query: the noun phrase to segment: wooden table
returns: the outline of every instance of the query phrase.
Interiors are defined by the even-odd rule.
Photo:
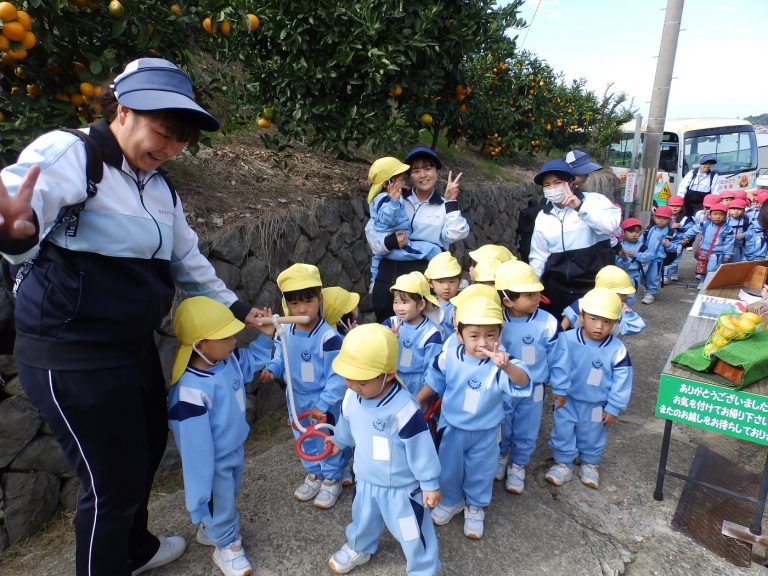
[[[685,390],[713,402],[712,397],[719,398],[733,406],[761,406],[763,402],[768,408],[768,378],[764,378],[742,390],[737,390],[726,384],[726,380],[715,374],[703,374],[672,363],[671,359],[680,352],[707,340],[716,320],[689,315],[686,320],[661,374],[657,404],[657,416],[665,419],[665,424],[655,490],[653,496],[658,501],[663,500],[663,487],[665,474],[756,504],[750,529],[724,520],[723,532],[748,543],[768,548],[768,538],[762,536],[762,520],[768,495],[768,455],[762,474],[757,498],[727,489],[668,469],[667,462],[673,421],[705,429],[768,446],[768,427],[762,414],[768,410],[759,410],[748,416],[757,422],[747,429],[756,437],[749,437],[735,431],[741,426],[736,425],[733,429],[719,429],[724,423],[718,420],[716,426],[704,425],[700,417],[714,421],[716,412],[706,411],[701,414],[696,413],[683,396],[675,396],[675,401],[690,410],[676,408],[672,410],[666,403],[662,404],[662,397],[668,398],[670,390]],[[733,299],[738,299],[739,287],[703,289],[702,294]],[[753,560],[763,564],[766,559],[762,556],[758,556],[753,546]]]

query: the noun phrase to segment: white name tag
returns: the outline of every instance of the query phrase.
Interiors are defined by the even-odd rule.
[[[542,384],[535,386],[533,396],[533,402],[540,402],[543,400],[544,394],[544,386],[545,385]]]
[[[304,382],[314,382],[315,379],[314,374],[314,365],[310,362],[301,362],[301,380]]]
[[[406,368],[411,367],[413,354],[411,349],[403,349],[400,353],[400,359],[399,366]]]
[[[419,527],[414,515],[407,517],[398,519],[399,526],[401,534],[402,541],[411,541],[417,539],[419,536]]]
[[[603,418],[603,411],[602,407],[598,406],[597,406],[592,409],[591,416],[591,421],[594,422],[602,422]]]
[[[522,362],[527,365],[534,365],[536,362],[536,351],[534,346],[526,345],[522,346],[521,358]]]
[[[372,457],[374,461],[390,461],[390,454],[389,441],[387,437],[377,436],[372,436]]]
[[[601,383],[603,374],[601,370],[596,368],[592,368],[589,373],[587,380],[587,384],[593,386],[599,386]]]
[[[235,392],[236,399],[241,412],[245,412],[246,408],[245,403],[244,391],[243,387],[239,387]]]
[[[481,395],[481,393],[477,390],[468,389],[465,394],[465,397],[463,407],[463,411],[476,415]]]

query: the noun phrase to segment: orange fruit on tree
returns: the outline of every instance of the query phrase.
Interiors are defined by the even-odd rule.
[[[20,47],[10,49],[5,53],[11,58],[15,60],[24,60],[27,56],[27,49],[23,46],[18,46]]]
[[[0,57],[0,61],[9,66],[14,66],[17,62],[17,60],[11,55],[7,51],[2,53]]]
[[[86,98],[90,98],[94,96],[95,91],[94,87],[91,83],[87,82],[82,82],[79,87],[80,89],[80,93]]]
[[[25,30],[29,31],[31,27],[31,17],[26,11],[22,10],[18,10],[16,20],[21,23]]]
[[[231,29],[231,25],[229,21],[225,19],[219,23],[219,29],[222,34],[226,36],[230,34]]]
[[[0,2],[0,19],[6,22],[16,20],[17,16],[17,10],[13,3],[6,1],[2,1],[4,2]]]
[[[257,126],[261,128],[269,128],[271,124],[271,122],[265,118],[261,118],[260,117],[257,123]]]
[[[459,113],[466,113],[468,109],[466,103],[462,103],[458,110]]]
[[[171,12],[177,16],[181,16],[182,15],[182,11],[180,6],[178,5],[180,4],[172,4],[170,8]]]
[[[81,62],[75,61],[73,61],[71,65],[73,71],[78,75],[84,73],[86,69],[86,65]]]
[[[210,17],[206,17],[202,22],[202,26],[205,31],[209,34],[214,34],[215,32],[215,28]]]
[[[41,90],[41,88],[39,84],[33,83],[32,84],[28,84],[26,87],[26,91],[27,95],[32,96],[34,96],[40,94]]]
[[[389,92],[389,96],[395,98],[400,97],[398,96],[402,95],[403,90],[401,86],[399,85],[395,85]]]
[[[251,13],[246,14],[246,20],[242,24],[242,29],[247,30],[251,33],[255,31],[260,25],[260,21],[258,17]]]
[[[108,7],[108,10],[111,16],[116,19],[121,19],[124,17],[125,11],[124,7],[119,0],[111,0]]]
[[[23,26],[20,22],[16,21],[4,21],[2,30],[2,34],[7,38],[12,41],[20,42],[23,40],[26,33]]]
[[[0,52],[4,52],[8,50],[10,47],[10,41],[6,37],[1,34],[0,35]]]
[[[58,101],[68,103],[70,102],[69,97],[67,94],[59,92],[55,92],[57,93],[54,93],[54,99]]]
[[[98,97],[97,98],[101,96],[103,92],[103,87],[101,86],[95,86],[94,89],[94,97]]]
[[[26,31],[24,37],[21,42],[23,46],[27,49],[32,49],[36,45],[37,41],[36,35],[30,31]]]
[[[429,113],[425,113],[420,116],[420,120],[423,125],[428,126],[432,124],[433,122],[433,118]]]
[[[86,101],[85,97],[82,94],[78,93],[74,93],[72,94],[71,94],[69,99],[70,103],[74,105],[79,107],[84,105]]]

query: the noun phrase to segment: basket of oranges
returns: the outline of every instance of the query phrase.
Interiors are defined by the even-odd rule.
[[[714,353],[730,343],[748,338],[758,330],[762,328],[761,319],[759,315],[752,312],[746,312],[742,313],[726,313],[719,315],[716,323],[705,345],[703,352],[707,358],[711,358]]]

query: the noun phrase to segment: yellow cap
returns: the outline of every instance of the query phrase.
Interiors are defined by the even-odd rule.
[[[505,247],[500,245],[486,244],[468,253],[474,262],[479,263],[495,258],[501,262],[505,262],[511,260],[516,260],[516,257],[512,254],[510,250]]]
[[[517,260],[503,262],[496,270],[495,281],[495,286],[496,290],[506,290],[519,293],[541,292],[544,288],[530,265],[524,262]]]
[[[371,203],[382,188],[384,182],[399,174],[401,174],[409,170],[410,166],[393,157],[382,157],[373,162],[369,170],[368,179],[371,185],[367,199],[368,204]]]
[[[595,288],[607,288],[619,294],[626,295],[635,294],[636,290],[629,275],[622,269],[614,265],[607,265],[599,270],[595,278]]]
[[[466,325],[501,325],[503,320],[501,304],[485,297],[473,297],[462,302],[456,309],[456,316],[457,322]]]
[[[350,292],[338,286],[334,286],[325,288],[321,290],[323,306],[322,315],[324,319],[329,325],[334,326],[339,322],[344,315],[350,313],[358,306],[360,299],[360,295],[354,292]]]
[[[501,301],[497,292],[493,287],[483,284],[472,284],[450,299],[450,302],[456,307],[460,306],[465,301],[471,298],[482,297],[493,300],[501,306]]]
[[[495,282],[495,275],[497,268],[501,265],[501,261],[495,258],[492,258],[487,260],[479,261],[473,270],[472,278],[474,282]]]
[[[396,280],[394,285],[390,287],[390,291],[401,291],[421,295],[426,300],[436,306],[439,306],[437,299],[431,294],[429,285],[425,276],[417,271],[399,276]]]
[[[279,288],[282,293],[291,292],[314,287],[322,287],[322,283],[319,270],[316,266],[302,263],[296,263],[283,271],[279,274],[276,281]]]
[[[424,274],[428,280],[432,280],[448,278],[453,278],[461,275],[462,269],[457,259],[449,252],[446,251],[438,254],[431,259]]]
[[[611,320],[617,320],[621,313],[622,307],[622,303],[620,298],[616,292],[607,288],[594,288],[588,292],[581,300],[581,311]]]
[[[354,328],[344,337],[340,351],[332,363],[333,371],[340,376],[352,380],[369,380],[388,372],[396,370],[398,358],[398,340],[392,331],[380,324],[369,323],[361,325]]]
[[[173,328],[176,336],[180,343],[175,355],[172,371],[171,381],[172,385],[179,380],[188,365],[191,356],[193,343],[203,340],[217,340],[227,338],[236,334],[244,329],[244,323],[236,319],[229,308],[224,304],[204,296],[195,296],[184,300],[178,307],[173,315]]]

